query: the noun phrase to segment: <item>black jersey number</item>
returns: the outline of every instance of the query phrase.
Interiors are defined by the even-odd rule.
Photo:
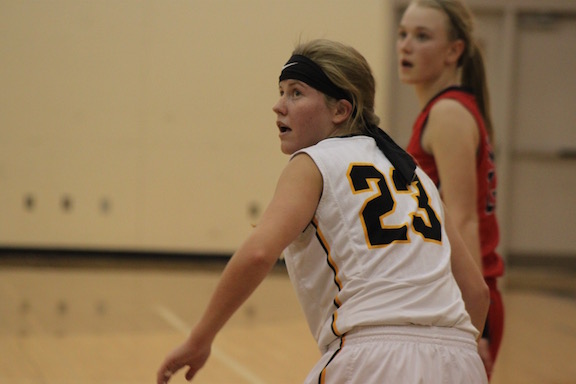
[[[400,182],[394,169],[392,176],[395,193],[410,193],[418,202],[419,210],[410,215],[411,223],[405,223],[401,225],[384,225],[385,216],[393,214],[396,202],[386,179],[382,173],[372,165],[365,164],[357,165],[350,166],[348,176],[353,193],[364,193],[373,191],[370,181],[375,182],[378,190],[366,200],[361,210],[360,215],[365,230],[367,242],[370,247],[375,247],[388,245],[394,242],[408,242],[408,226],[411,225],[414,231],[423,236],[426,240],[441,241],[441,225],[437,215],[429,204],[429,198],[417,177],[413,183],[417,190],[412,189]]]

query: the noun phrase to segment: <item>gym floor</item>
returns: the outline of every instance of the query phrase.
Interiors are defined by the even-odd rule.
[[[130,384],[154,382],[156,369],[165,355],[182,340],[206,304],[226,260],[177,257],[115,257],[98,255],[3,253],[0,258],[0,383],[21,384]],[[506,308],[505,336],[492,384],[576,384],[576,267],[509,266],[502,287]],[[300,383],[319,356],[283,266],[279,264],[256,292],[227,325],[216,340],[212,356],[194,382],[216,384],[270,384]],[[171,382],[177,384],[186,382],[181,371]]]

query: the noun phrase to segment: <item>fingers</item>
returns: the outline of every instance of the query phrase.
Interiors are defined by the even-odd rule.
[[[192,381],[192,380],[195,376],[198,371],[198,369],[193,369],[195,368],[190,367],[185,375],[186,380],[188,381]]]
[[[204,345],[200,345],[200,347],[196,344],[187,341],[175,349],[169,354],[161,365],[157,372],[157,384],[166,384],[170,381],[172,376],[182,368],[188,368],[185,376],[188,381],[190,381],[206,362],[210,353],[210,344]]]
[[[171,369],[162,369],[158,371],[157,376],[157,384],[168,384],[168,383],[175,372],[170,370]],[[186,373],[185,376],[186,380],[191,381],[197,372],[197,370],[193,369],[190,367]]]
[[[489,342],[487,339],[480,339],[479,343],[478,344],[478,350],[486,371],[489,377],[492,374],[494,363],[489,347],[490,347]]]
[[[174,374],[175,374],[182,368],[188,368],[185,377],[187,381],[191,381],[199,370],[198,368],[194,368],[191,364],[185,364],[182,366],[175,366],[172,362],[172,364],[167,362],[161,366],[157,373],[157,384],[168,384]]]
[[[165,372],[161,372],[157,373],[157,384],[167,384],[169,381],[172,375],[172,372],[168,371],[163,371]]]
[[[170,380],[171,378],[177,370],[178,369],[172,369],[168,367],[168,364],[163,364],[160,368],[157,373],[157,384],[167,384]]]
[[[172,376],[173,374],[173,372],[169,370],[163,369],[165,370],[160,370],[157,374],[157,384],[167,384]]]
[[[168,370],[167,370],[163,372],[164,381],[163,384],[169,383],[168,382],[173,374],[173,372]]]

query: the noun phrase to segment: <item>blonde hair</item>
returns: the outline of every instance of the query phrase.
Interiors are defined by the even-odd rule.
[[[462,68],[461,79],[462,85],[472,89],[476,98],[479,109],[483,117],[486,129],[490,137],[493,138],[493,127],[491,117],[489,102],[489,96],[483,54],[476,40],[473,35],[474,25],[474,20],[472,14],[462,1],[458,0],[413,0],[411,4],[437,9],[446,14],[449,21],[448,30],[448,35],[453,41],[460,39],[465,43],[465,49],[457,64]]]
[[[292,54],[306,56],[320,66],[324,72],[333,83],[350,95],[354,111],[348,122],[347,133],[366,133],[369,126],[378,126],[380,119],[374,112],[375,96],[375,80],[369,65],[364,57],[354,48],[335,41],[323,39],[318,39],[298,44]],[[327,97],[329,102],[331,97]]]

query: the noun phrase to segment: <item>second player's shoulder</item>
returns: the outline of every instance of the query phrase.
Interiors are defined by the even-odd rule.
[[[456,143],[467,138],[477,142],[478,128],[476,120],[470,110],[460,102],[454,99],[446,98],[439,101],[433,105],[430,111],[424,136],[423,143],[427,143],[435,142],[439,140],[448,140]]]
[[[429,114],[431,118],[439,118],[452,119],[464,117],[468,117],[473,118],[468,108],[463,104],[461,100],[453,98],[441,98],[433,103],[430,108]]]

